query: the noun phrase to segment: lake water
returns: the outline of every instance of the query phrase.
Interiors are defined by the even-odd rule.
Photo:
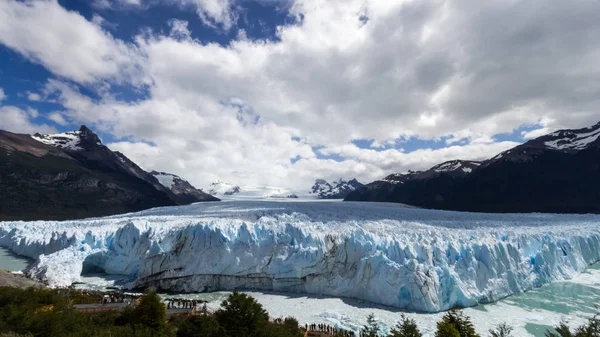
[[[7,249],[0,247],[0,270],[21,271],[27,268],[32,261],[26,258],[20,257],[13,254]]]
[[[496,302],[465,309],[466,313],[472,318],[479,333],[486,336],[489,329],[500,323],[505,322],[514,326],[514,337],[527,336],[542,337],[547,329],[563,320],[569,321],[571,326],[578,326],[599,311],[600,297],[600,264],[596,264],[572,280],[548,285],[522,294],[518,294]],[[374,313],[385,328],[389,328],[395,324],[401,312],[392,308],[375,305],[361,301],[331,297],[322,297],[281,293],[248,292],[265,307],[272,317],[294,316],[302,323],[324,323],[348,329],[357,329],[364,324],[368,314]],[[0,270],[20,271],[26,268],[32,261],[15,255],[0,247]],[[91,275],[83,278],[84,283],[76,287],[81,288],[108,289],[119,286],[119,277],[110,277],[103,275]],[[409,317],[414,318],[425,336],[433,336],[436,322],[442,317],[443,313],[433,314],[406,313]],[[219,307],[221,301],[227,297],[228,292],[167,295],[161,296],[204,300],[209,302],[209,308],[215,309]]]
[[[546,330],[556,325],[562,320],[567,320],[572,327],[579,326],[599,311],[597,306],[600,302],[600,263],[571,280],[552,284],[524,293],[515,295],[497,302],[465,309],[465,313],[473,319],[477,332],[484,336],[489,336],[488,330],[501,323],[505,322],[514,327],[513,337],[529,336],[542,337]],[[248,292],[258,300],[273,317],[295,316],[301,323],[323,323],[351,330],[358,330],[366,321],[367,314],[374,313],[386,330],[391,328],[396,322],[402,312],[388,307],[379,306],[356,300],[281,293]],[[415,320],[425,337],[434,336],[436,322],[440,320],[443,314],[404,313]],[[174,297],[209,301],[208,307],[214,310],[220,306],[221,301],[228,296],[229,292],[176,295],[162,295],[166,297]]]

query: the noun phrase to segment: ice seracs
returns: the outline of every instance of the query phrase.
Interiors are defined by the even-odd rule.
[[[570,278],[584,270],[587,266],[600,260],[600,215],[485,214],[449,212],[402,208],[396,205],[371,203],[349,203],[231,201],[226,203],[206,203],[183,207],[158,208],[134,214],[76,221],[56,222],[0,222],[0,244],[18,254],[39,259],[27,273],[54,286],[66,286],[79,279],[82,272],[102,271],[132,280],[128,287],[148,287],[181,292],[242,289],[273,290],[349,297],[396,307],[430,312],[495,300],[551,282]]]

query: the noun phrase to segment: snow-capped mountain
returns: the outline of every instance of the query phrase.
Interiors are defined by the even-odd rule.
[[[206,201],[218,201],[219,199],[196,188],[183,178],[173,174],[162,172],[153,171],[149,173],[154,176],[160,183],[162,185],[171,191],[186,203],[192,203]]]
[[[126,287],[153,288],[166,291],[187,292],[229,290],[238,288],[350,297],[379,304],[414,310],[432,312],[493,301],[552,282],[571,278],[600,260],[600,215],[481,214],[418,210],[377,203],[341,203],[296,202],[278,203],[260,201],[233,203],[203,203],[190,206],[158,208],[137,213],[106,218],[60,222],[0,222],[0,244],[16,253],[37,260],[27,274],[55,286],[68,286],[80,280],[83,272],[94,270],[119,275],[131,281]]]
[[[0,204],[0,219],[68,219],[124,213],[160,206],[168,206],[177,205],[176,196],[165,188],[154,178],[121,154],[113,152],[101,143],[99,137],[83,125],[79,130],[55,135],[43,135],[37,134],[33,136],[0,131]]]
[[[530,140],[525,143],[501,153],[492,158],[483,164],[488,165],[494,162],[499,161],[525,162],[533,160],[539,155],[549,151],[570,154],[575,154],[591,148],[600,148],[600,123],[589,127],[578,129],[569,129],[561,130]]]
[[[186,204],[192,201],[176,194],[164,186],[152,175],[145,171],[121,153],[112,151],[102,143],[98,136],[85,126],[81,126],[80,130],[50,135],[35,134],[33,136],[0,131],[0,205],[0,219],[70,219],[132,212],[154,207]]]
[[[79,151],[84,149],[79,146],[81,141],[82,131],[78,129],[78,131],[67,132],[63,133],[48,135],[44,135],[37,133],[31,137],[34,139],[45,144],[56,147],[66,150],[75,151]],[[101,145],[101,141],[100,143],[97,145]]]
[[[330,183],[322,179],[317,179],[311,189],[310,194],[316,195],[320,199],[341,199],[345,198],[348,194],[354,191],[363,187],[363,184],[359,183],[355,178],[349,181],[346,181],[340,178],[338,181],[334,181]]]
[[[235,194],[241,192],[241,188],[237,185],[232,184],[225,182],[220,181],[216,181],[212,183],[211,183],[208,189],[208,193],[214,196],[227,196]]]
[[[257,186],[245,185],[241,187],[233,184],[220,181],[216,181],[209,186],[208,190],[211,195],[219,196],[230,199],[244,199],[248,200],[273,199],[298,199],[298,194],[291,190],[283,188],[268,186]]]
[[[454,176],[465,176],[469,174],[474,170],[481,165],[482,162],[461,160],[452,160],[434,166],[426,171],[409,171],[407,174],[397,173],[386,176],[382,181],[388,182],[394,184],[402,184],[408,181],[418,179],[428,179],[442,174]]]
[[[383,179],[366,185],[364,189],[349,194],[345,200],[358,201],[381,201],[398,202],[421,207],[467,211],[492,212],[517,212],[600,213],[600,168],[598,161],[600,157],[600,123],[590,127],[579,129],[557,131],[537,138],[503,152],[484,162],[453,161],[440,164],[426,171],[390,175]]]

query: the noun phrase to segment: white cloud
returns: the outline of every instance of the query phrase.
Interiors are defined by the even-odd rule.
[[[4,100],[5,98],[6,100],[6,96],[4,92],[3,88],[0,88],[0,102]]]
[[[175,19],[172,19],[168,21],[168,23],[171,29],[170,36],[171,37],[177,39],[190,39],[191,37],[191,33],[188,28],[188,21]]]
[[[169,37],[147,32],[135,38],[135,43],[124,43],[78,14],[64,10],[57,2],[0,2],[0,41],[59,75],[84,85],[96,81],[147,84],[147,98],[133,102],[120,102],[103,91],[96,102],[63,81],[51,79],[46,90],[56,94],[69,120],[85,123],[128,140],[110,144],[147,167],[179,173],[201,186],[217,178],[240,184],[263,184],[307,187],[313,178],[354,177],[370,180],[392,172],[426,168],[447,159],[484,159],[517,143],[494,141],[494,135],[513,132],[523,125],[541,126],[521,135],[528,138],[556,128],[595,125],[600,106],[597,58],[600,48],[595,38],[600,32],[598,4],[591,2],[550,6],[541,1],[480,2],[429,0],[418,1],[296,0],[289,13],[299,19],[297,24],[278,27],[275,40],[253,40],[243,33],[226,46],[191,39],[186,22],[173,20]],[[230,30],[237,23],[236,1],[164,0],[182,6],[192,6],[207,24]],[[436,150],[423,149],[407,153],[391,148],[412,137],[419,139],[446,139],[446,148]],[[324,146],[319,152],[343,157],[341,162],[316,158],[312,146]],[[360,149],[350,142],[356,139],[371,139],[373,149]],[[300,157],[293,165],[289,159]]]
[[[2,106],[0,109],[0,125],[0,129],[16,133],[33,134],[37,132],[44,133],[56,133],[56,129],[45,124],[39,125],[32,122],[31,119],[36,117],[34,110],[26,111],[14,106]]]
[[[0,42],[17,51],[29,59],[43,65],[55,74],[83,83],[92,83],[105,78],[120,80],[125,78],[131,81],[137,80],[137,63],[140,57],[134,47],[114,38],[108,33],[96,25],[92,24],[79,14],[75,12],[70,12],[61,7],[56,0],[33,1],[29,0],[23,2],[13,1],[0,1]]]
[[[41,99],[41,95],[37,93],[29,92],[27,92],[27,99],[31,101],[40,101]]]
[[[204,24],[213,27],[219,27],[226,31],[227,31],[237,24],[238,14],[233,0],[162,0],[165,2],[186,7],[193,7],[196,11],[197,14]]]
[[[54,113],[50,113],[47,117],[47,119],[52,121],[60,125],[64,126],[68,124],[68,123],[62,115],[63,114],[61,114],[57,112],[52,112]]]

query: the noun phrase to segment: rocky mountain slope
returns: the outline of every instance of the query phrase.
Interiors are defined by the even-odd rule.
[[[207,201],[218,201],[219,199],[196,188],[184,179],[176,175],[168,173],[153,171],[149,173],[154,176],[160,183],[160,184],[168,189],[173,193],[180,198],[181,201],[187,204],[191,203]]]
[[[373,182],[347,196],[345,200],[352,201],[379,201],[398,202],[428,208],[484,212],[548,212],[571,213],[600,213],[600,122],[592,127],[570,130],[561,130],[529,141],[483,162],[455,161],[443,163],[423,172],[410,172],[406,174],[393,174],[379,181]]]
[[[322,179],[317,179],[311,189],[310,194],[316,195],[320,199],[342,199],[352,192],[363,187],[364,185],[360,183],[355,179],[349,180],[351,181],[346,181],[340,178],[338,181],[334,181],[330,183]]]
[[[186,203],[164,186],[153,176],[142,169],[122,154],[112,151],[102,144],[98,136],[83,125],[80,130],[54,135],[43,135],[37,134],[33,136],[0,131],[0,219],[21,219],[25,220],[38,219],[69,219],[109,215],[136,211],[159,206],[170,206]]]

